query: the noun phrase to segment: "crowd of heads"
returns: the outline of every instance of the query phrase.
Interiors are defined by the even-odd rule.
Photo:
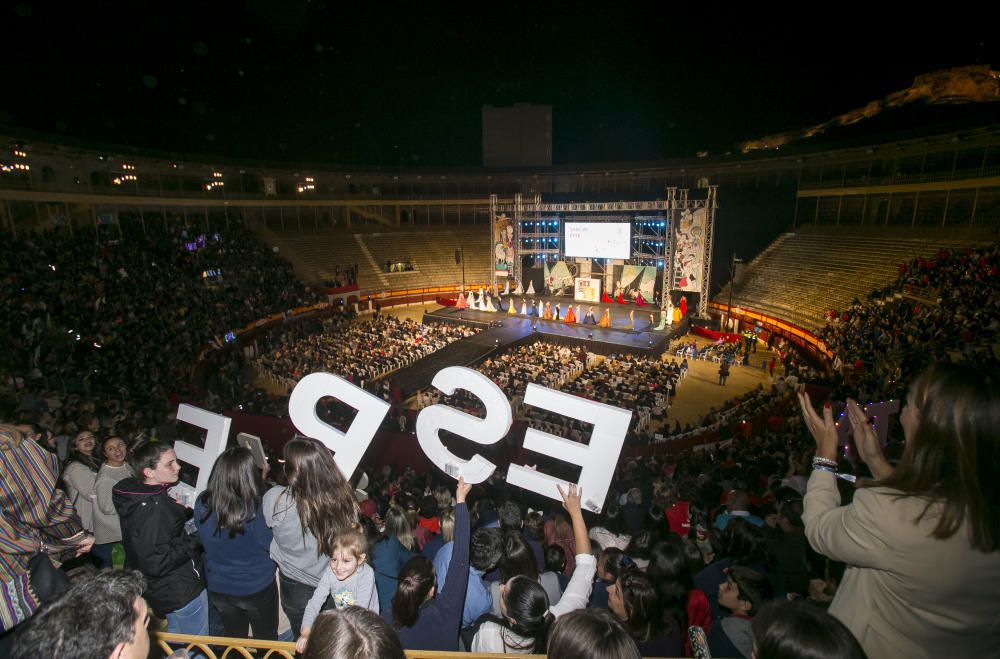
[[[506,484],[502,467],[468,496],[472,520],[468,559],[477,579],[498,584],[477,624],[496,623],[508,647],[560,656],[636,656],[646,651],[694,652],[702,640],[690,627],[703,629],[712,647],[758,657],[865,656],[849,630],[823,611],[842,583],[847,564],[817,552],[806,539],[803,511],[810,460],[816,446],[805,424],[790,405],[792,390],[750,391],[709,414],[706,426],[743,412],[770,410],[771,421],[719,445],[641,459],[621,458],[601,513],[582,512],[589,547],[580,550],[577,520],[556,502]],[[12,412],[27,435],[68,463],[95,469],[126,451],[134,471],[152,479],[162,467],[169,444],[131,441],[165,406],[132,395],[138,391],[163,400],[187,386],[175,355],[192,359],[216,334],[274,310],[311,301],[308,293],[258,245],[230,231],[189,252],[190,234],[165,222],[159,235],[131,246],[61,233],[10,243],[18,267],[3,279],[11,369],[28,380],[78,380],[87,386],[116,385],[118,393],[95,404],[86,393],[46,410],[41,398]],[[826,396],[909,395],[910,413],[891,423],[885,455],[896,471],[878,484],[943,504],[932,536],[945,540],[969,523],[971,545],[981,552],[997,551],[997,482],[988,471],[999,460],[994,437],[1000,412],[995,365],[969,365],[984,360],[999,325],[996,246],[915,261],[903,269],[895,293],[913,293],[915,285],[941,290],[936,306],[882,296],[853,304],[822,335],[845,363],[845,372],[831,376]],[[408,553],[394,578],[390,622],[355,606],[320,614],[311,628],[306,656],[402,656],[401,629],[414,627],[438,591],[437,552],[455,540],[458,514],[445,474],[387,467],[366,476],[367,485],[346,481],[329,451],[315,440],[297,438],[286,443],[277,473],[262,475],[246,449],[229,449],[219,458],[202,499],[202,523],[213,515],[221,531],[236,539],[256,513],[269,486],[280,483],[321,555],[356,565],[371,562],[395,541]],[[275,376],[294,379],[313,371],[334,370],[363,383],[474,333],[458,326],[426,325],[382,317],[360,322],[345,312],[274,335],[259,362]],[[625,355],[599,359],[584,352],[537,342],[492,356],[479,367],[516,402],[530,381],[629,409],[659,410],[658,427],[683,376],[683,362]],[[103,571],[40,610],[17,638],[19,656],[43,656],[54,642],[63,656],[126,656],[147,646],[143,577],[131,571]],[[552,612],[593,549],[595,577],[585,608]],[[855,449],[836,458],[837,471],[870,481],[876,476]],[[210,263],[245,275],[210,285],[200,276]],[[746,346],[714,353],[721,359],[747,358]],[[587,428],[564,425],[554,431],[586,437]],[[840,494],[847,504],[856,490],[839,479]],[[88,593],[101,593],[101,603],[80,604]],[[71,625],[94,632],[63,636]],[[470,398],[449,401],[474,408]],[[632,437],[647,430],[633,425]]]

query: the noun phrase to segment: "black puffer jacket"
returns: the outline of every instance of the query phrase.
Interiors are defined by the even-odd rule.
[[[196,598],[205,587],[201,555],[201,547],[197,534],[187,534],[184,529],[187,518],[186,509],[166,495],[170,486],[158,485],[146,485],[134,478],[125,478],[113,487],[113,500],[120,519],[124,546],[128,566],[141,572],[149,582],[144,596],[159,616],[164,616],[183,607]]]

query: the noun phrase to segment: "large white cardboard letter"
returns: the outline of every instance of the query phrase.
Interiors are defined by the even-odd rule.
[[[579,484],[583,491],[582,506],[594,512],[600,512],[611,483],[629,425],[632,412],[533,384],[528,384],[524,399],[525,404],[550,411],[594,425],[589,445],[565,439],[531,428],[527,430],[523,444],[524,448],[582,467]],[[565,492],[569,486],[566,481],[517,465],[511,464],[508,470],[507,482],[542,495],[562,501],[556,486],[560,484]]]
[[[199,471],[194,493],[190,498],[190,504],[205,489],[213,467],[216,460],[226,448],[231,422],[230,418],[187,404],[179,404],[176,419],[204,429],[206,433],[204,448],[200,448],[183,441],[174,442],[174,450],[178,459],[198,467]]]
[[[363,457],[382,421],[388,412],[390,404],[337,376],[327,373],[313,373],[302,378],[294,388],[289,399],[289,417],[300,433],[318,440],[334,452],[334,459],[346,479],[350,479]],[[325,396],[332,396],[357,410],[357,415],[345,433],[323,422],[317,415],[316,403]]]
[[[512,411],[504,392],[482,373],[465,367],[452,366],[437,372],[431,384],[449,396],[459,389],[465,389],[482,400],[486,409],[485,418],[480,418],[441,404],[432,405],[421,411],[416,420],[416,432],[420,446],[427,456],[437,467],[456,479],[463,475],[467,483],[473,484],[485,481],[496,468],[493,463],[477,454],[467,461],[458,458],[443,445],[438,434],[442,429],[458,434],[483,445],[495,443],[506,435],[512,424]]]

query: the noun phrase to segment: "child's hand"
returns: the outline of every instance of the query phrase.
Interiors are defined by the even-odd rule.
[[[297,641],[296,640],[295,650],[297,654],[301,654],[305,652],[307,645],[309,632],[309,628],[303,628]]]

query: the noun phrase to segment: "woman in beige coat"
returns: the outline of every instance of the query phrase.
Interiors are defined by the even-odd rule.
[[[829,612],[843,622],[859,640],[869,657],[995,657],[1000,643],[1000,478],[995,472],[1000,460],[1000,384],[996,373],[976,366],[933,365],[913,383],[900,419],[907,444],[899,464],[894,467],[884,459],[875,433],[860,406],[849,400],[847,413],[859,452],[876,480],[871,486],[858,488],[851,504],[842,507],[835,474],[838,447],[837,430],[829,404],[819,416],[804,393],[799,396],[806,424],[818,445],[804,503],[805,532],[814,549],[848,565]]]
[[[92,432],[86,430],[77,434],[74,440],[73,449],[69,454],[62,478],[66,488],[66,493],[73,504],[80,518],[83,527],[86,531],[93,532],[94,528],[94,508],[96,500],[96,480],[101,461],[94,455],[96,437]]]

